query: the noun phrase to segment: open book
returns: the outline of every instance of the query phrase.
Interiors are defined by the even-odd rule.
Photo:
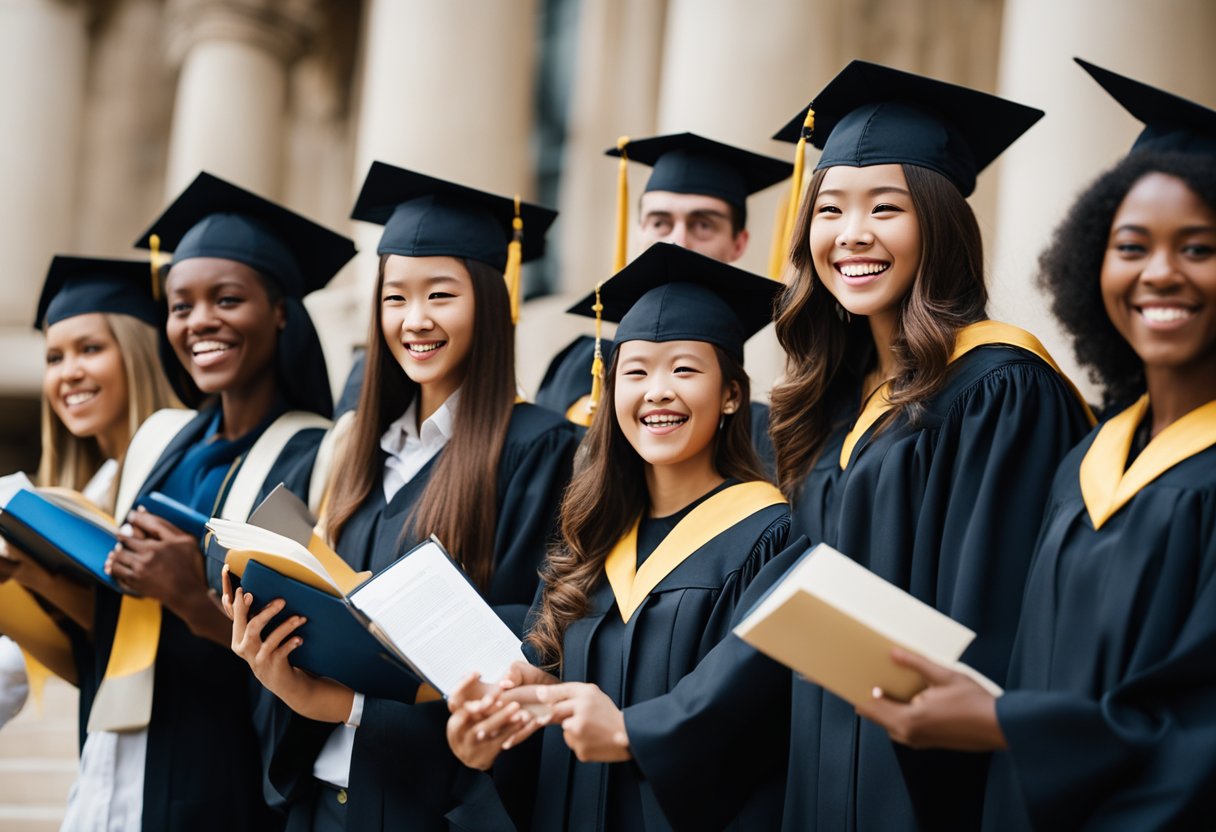
[[[83,582],[92,582],[120,592],[121,588],[104,570],[105,562],[117,543],[117,527],[112,519],[77,492],[56,488],[36,488],[24,474],[16,473],[0,478],[0,536],[54,574],[67,574]]]
[[[293,664],[316,674],[333,678],[363,693],[412,701],[417,681],[410,687],[400,671],[407,668],[446,697],[474,670],[489,682],[503,677],[513,661],[524,661],[520,640],[493,611],[435,538],[423,542],[375,575],[357,573],[311,532],[306,507],[293,495],[281,487],[272,492],[246,524],[214,518],[208,524],[218,545],[228,550],[226,561],[247,592],[253,593],[255,609],[279,597],[288,601],[282,616],[303,615],[309,619],[299,630],[303,644],[291,654]],[[280,531],[259,527],[258,522],[275,525]]]
[[[896,646],[970,676],[992,693],[999,696],[1002,689],[981,674],[957,660],[975,637],[975,633],[823,543],[806,553],[750,611],[734,631],[742,640],[854,705],[869,700],[876,685],[892,698],[907,701],[927,686],[920,674],[895,664],[889,656]]]

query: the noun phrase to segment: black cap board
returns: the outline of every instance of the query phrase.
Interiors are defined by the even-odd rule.
[[[628,141],[623,151],[629,160],[650,166],[653,170],[644,191],[665,191],[687,194],[701,194],[719,198],[740,209],[745,209],[747,196],[774,185],[791,175],[793,164],[686,132]],[[620,157],[623,152],[618,146],[606,150],[606,155]]]
[[[287,295],[298,299],[322,287],[354,256],[356,249],[351,240],[273,202],[203,171],[176,199],[135,243],[137,248],[152,248],[151,235],[158,235],[160,248],[174,252],[174,262],[200,257],[217,257],[244,263],[280,285]]]
[[[603,321],[620,322],[613,340],[616,345],[632,340],[660,342],[683,340],[703,341],[719,346],[738,360],[743,361],[743,344],[771,320],[774,301],[783,284],[669,243],[655,243],[599,287]],[[567,312],[594,318],[596,297],[594,291],[570,308]]]
[[[501,270],[506,266],[508,248],[513,236],[514,200],[384,163],[375,160],[366,177],[350,217],[385,226],[376,252],[409,256],[448,256],[474,259]],[[522,263],[542,256],[545,249],[545,234],[556,218],[557,211],[521,201],[519,208],[522,225]]]
[[[910,164],[931,169],[945,176],[967,197],[974,191],[976,176],[1044,115],[1043,111],[969,88],[855,59],[820,91],[809,106],[815,119],[809,142],[823,151],[815,170],[841,165],[857,167],[897,163]],[[802,134],[808,107],[804,108],[772,138],[796,144]]]
[[[1097,66],[1079,58],[1073,59],[1113,98],[1145,127],[1134,142],[1131,151],[1148,150],[1166,152],[1177,152],[1206,155],[1216,155],[1216,111],[1176,95]]]
[[[88,313],[112,313],[128,315],[157,328],[164,322],[163,304],[156,302],[152,295],[152,273],[148,260],[105,259],[57,255],[52,260],[47,272],[33,327],[40,329],[69,318]]]

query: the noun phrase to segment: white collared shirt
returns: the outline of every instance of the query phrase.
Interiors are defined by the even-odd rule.
[[[413,479],[426,464],[441,451],[451,436],[455,410],[461,393],[457,390],[418,428],[418,398],[413,401],[402,416],[391,424],[381,438],[381,447],[387,454],[383,483],[386,500],[391,500],[402,487]]]
[[[461,393],[457,389],[421,426],[417,428],[418,398],[413,401],[402,416],[391,424],[381,438],[381,448],[387,453],[383,482],[386,501],[391,501],[398,491],[413,479],[431,459],[439,453],[450,439],[456,406]],[[364,695],[356,691],[346,724],[337,727],[330,735],[314,763],[313,777],[340,788],[348,788],[355,732],[361,720],[364,704]]]

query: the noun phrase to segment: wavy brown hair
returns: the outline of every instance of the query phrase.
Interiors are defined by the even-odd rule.
[[[497,470],[515,400],[514,333],[508,292],[501,272],[476,260],[461,260],[471,277],[474,291],[474,326],[461,397],[455,413],[451,438],[441,454],[419,501],[407,517],[401,534],[419,538],[436,534],[480,589],[486,590],[493,574],[497,508]],[[355,418],[330,491],[325,524],[330,540],[337,541],[344,526],[382,480],[383,467],[378,458],[381,436],[419,394],[419,386],[412,382],[388,350],[379,319],[387,254],[380,259],[368,340],[365,374]]]
[[[615,380],[618,361],[615,355],[606,375],[602,397],[576,460],[575,472],[563,498],[560,513],[561,541],[552,549],[541,573],[543,584],[541,605],[527,639],[549,668],[560,668],[563,656],[562,637],[570,624],[586,615],[591,592],[603,577],[605,561],[613,548],[648,506],[644,475],[644,462],[625,437],[615,414]],[[724,388],[738,384],[740,407],[728,417],[714,439],[713,464],[721,476],[747,482],[765,479],[750,434],[750,383],[742,364],[715,346]]]
[[[865,374],[875,366],[874,346],[866,320],[859,317],[841,321],[837,314],[837,303],[814,269],[808,236],[826,169],[815,172],[799,215],[790,257],[797,273],[777,300],[776,333],[788,356],[785,380],[771,391],[770,427],[776,452],[779,485],[788,498],[793,498],[833,430],[856,416],[857,394]],[[988,295],[984,284],[982,240],[975,215],[957,188],[942,175],[922,167],[904,164],[903,169],[919,228],[921,245],[920,264],[911,288],[900,304],[892,349],[897,368],[889,395],[895,411],[915,422],[923,412],[923,403],[942,387],[958,329],[984,318]]]

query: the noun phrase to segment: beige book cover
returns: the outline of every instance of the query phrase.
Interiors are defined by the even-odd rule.
[[[873,687],[881,687],[889,696],[906,702],[926,686],[920,674],[897,665],[889,658],[893,648],[900,647],[968,675],[998,696],[1000,688],[977,672],[957,661],[976,634],[823,543],[818,545],[783,577],[733,631],[747,643],[854,705],[871,698]]]

